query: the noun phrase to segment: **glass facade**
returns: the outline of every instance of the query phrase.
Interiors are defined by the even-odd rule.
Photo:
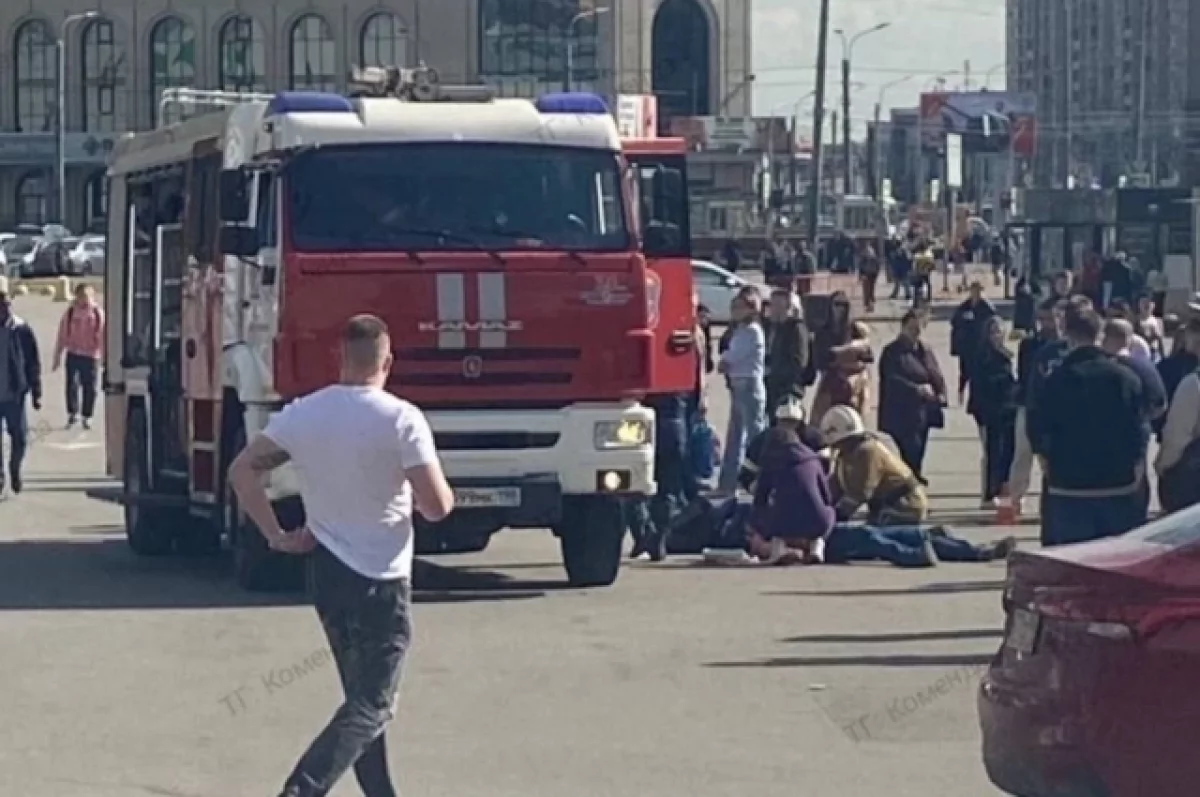
[[[18,28],[14,38],[15,122],[17,132],[48,132],[54,129],[57,85],[56,79],[57,65],[57,48],[48,24],[40,20],[30,20]]]
[[[289,87],[294,90],[333,91],[338,90],[339,80],[336,55],[336,44],[330,24],[321,15],[309,14],[298,19],[292,27],[290,34],[290,64]]]
[[[399,16],[389,13],[378,13],[369,18],[362,28],[359,57],[361,66],[408,66],[407,57],[407,30]]]
[[[569,88],[573,90],[594,90],[600,77],[598,51],[598,24],[607,10],[591,0],[480,0],[479,43],[480,76],[505,96],[532,96],[545,92]]]
[[[152,105],[152,121],[169,123],[180,120],[182,113],[182,107],[174,103],[166,109],[167,118],[159,121],[158,116],[163,91],[169,88],[194,86],[196,73],[195,28],[176,17],[168,17],[158,22],[152,30],[150,40],[150,89]]]
[[[118,124],[117,103],[118,90],[123,84],[125,54],[115,41],[113,24],[107,19],[96,19],[88,23],[82,35],[83,129],[90,132],[115,133],[125,126]]]
[[[218,32],[219,44],[218,80],[221,91],[260,92],[267,90],[267,76],[265,38],[262,25],[251,16],[237,15],[225,21]]]

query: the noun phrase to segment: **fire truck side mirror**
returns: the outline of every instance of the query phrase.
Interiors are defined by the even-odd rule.
[[[222,222],[234,224],[245,224],[249,220],[251,175],[247,170],[243,169],[222,170],[220,177],[220,217]]]

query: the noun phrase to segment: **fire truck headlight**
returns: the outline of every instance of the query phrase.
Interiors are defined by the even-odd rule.
[[[596,450],[628,449],[642,447],[650,442],[652,430],[651,425],[648,421],[640,420],[623,420],[621,421],[606,421],[596,423],[594,429],[594,441]]]

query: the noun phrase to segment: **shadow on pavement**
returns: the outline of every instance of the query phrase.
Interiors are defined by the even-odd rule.
[[[927,594],[945,594],[994,591],[1003,590],[1004,581],[965,581],[956,582],[932,583],[906,589],[820,590],[773,591],[762,593],[767,596],[841,597],[876,597],[905,596]]]
[[[791,643],[894,643],[930,641],[950,641],[972,639],[998,638],[1003,636],[1003,630],[987,629],[962,629],[960,630],[928,631],[901,633],[863,634],[835,634],[813,635],[786,638],[780,641]]]
[[[713,662],[703,665],[710,668],[725,669],[795,667],[828,667],[839,666],[862,667],[950,667],[988,664],[993,658],[993,654],[920,654],[904,655],[899,654],[880,656],[784,657],[780,657],[741,662]]]
[[[303,592],[251,593],[234,584],[228,555],[139,557],[129,550],[118,527],[93,525],[72,528],[75,540],[20,540],[0,542],[0,611],[23,610],[85,610],[222,608],[303,605],[309,602]],[[492,571],[462,571],[419,560],[414,563],[414,603],[429,604],[516,600],[543,597],[549,591],[567,589],[565,581],[523,581]]]

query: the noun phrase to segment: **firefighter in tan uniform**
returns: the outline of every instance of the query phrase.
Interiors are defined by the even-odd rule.
[[[848,521],[861,507],[866,506],[868,524],[874,526],[919,525],[929,516],[929,502],[924,487],[912,471],[887,444],[883,436],[867,430],[860,415],[850,407],[838,406],[830,409],[821,422],[820,432],[832,452],[830,485],[833,492],[838,519]]]

